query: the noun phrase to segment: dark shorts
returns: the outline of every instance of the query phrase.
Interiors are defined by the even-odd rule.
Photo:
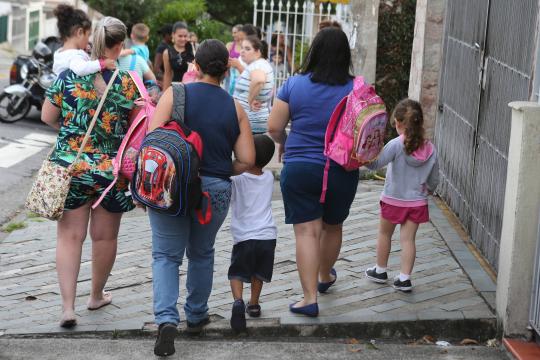
[[[290,224],[303,223],[321,218],[326,223],[332,225],[342,224],[348,216],[350,208],[355,196],[359,179],[359,170],[347,171],[339,166],[331,166],[328,175],[328,185],[325,203],[321,205],[320,198],[322,191],[324,171],[324,165],[305,162],[289,162],[284,165],[280,179],[285,211],[285,223]]]
[[[228,275],[229,280],[235,279],[247,283],[251,283],[251,278],[255,277],[264,282],[270,282],[272,278],[276,240],[249,240],[243,241],[233,246],[231,257],[231,264],[229,268]]]
[[[418,224],[429,222],[429,214],[428,205],[419,206],[415,207],[402,207],[388,204],[380,200],[381,214],[382,218],[387,220],[394,224],[404,224],[408,220]]]

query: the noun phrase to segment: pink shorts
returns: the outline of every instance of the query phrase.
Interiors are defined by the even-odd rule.
[[[388,204],[380,200],[381,214],[382,218],[387,220],[394,224],[404,224],[408,220],[418,224],[429,222],[429,214],[428,205],[419,206],[415,207],[401,207]]]

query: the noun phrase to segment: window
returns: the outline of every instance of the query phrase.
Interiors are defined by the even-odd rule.
[[[7,41],[8,31],[8,16],[6,15],[2,16],[0,16],[0,43],[6,42]]]
[[[29,49],[32,49],[38,41],[39,40],[40,30],[40,12],[41,11],[38,10],[30,12],[28,29],[29,31],[29,41],[28,45]]]

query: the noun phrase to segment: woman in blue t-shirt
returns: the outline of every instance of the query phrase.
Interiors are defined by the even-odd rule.
[[[336,281],[337,275],[333,267],[339,255],[342,241],[342,224],[347,217],[358,186],[358,171],[349,172],[332,162],[329,171],[326,201],[323,205],[319,202],[323,185],[323,177],[326,158],[323,153],[326,128],[333,110],[342,98],[352,90],[352,69],[350,48],[347,37],[343,31],[337,28],[327,28],[319,32],[312,43],[306,58],[297,75],[289,78],[280,89],[269,118],[268,130],[273,139],[279,144],[279,157],[283,155],[284,165],[281,175],[281,186],[285,208],[286,223],[293,224],[296,240],[296,259],[304,296],[303,300],[290,305],[290,312],[312,316],[318,316],[317,291],[324,293]],[[288,137],[285,130],[290,118],[291,129]]]

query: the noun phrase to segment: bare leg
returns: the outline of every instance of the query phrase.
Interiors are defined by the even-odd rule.
[[[73,210],[65,211],[62,217],[58,222],[57,231],[56,267],[62,300],[62,312],[61,325],[65,325],[67,321],[73,321],[72,326],[76,318],[74,308],[76,293],[77,280],[80,268],[82,245],[85,239],[87,232],[89,218],[90,206],[88,205]]]
[[[90,234],[92,239],[92,284],[90,296],[86,306],[90,310],[94,310],[111,303],[112,297],[110,293],[105,293],[104,288],[115,261],[117,248],[117,240],[121,218],[124,213],[111,213],[100,206],[91,212]]]
[[[301,307],[307,305],[312,304],[317,302],[317,290],[319,266],[319,255],[320,239],[322,231],[322,219],[319,219],[294,225],[294,229],[296,241],[296,258],[298,270],[304,294],[304,299],[297,303],[295,307]]]
[[[232,290],[233,297],[235,301],[241,299],[242,299],[243,293],[243,282],[239,280],[235,279],[231,279],[233,280],[230,280],[231,292]]]
[[[330,225],[323,222],[323,229],[320,244],[320,257],[319,255],[320,262],[319,277],[320,281],[326,283],[334,280],[334,276],[330,274],[330,272],[338,258],[341,249],[342,241],[342,224],[336,225]]]
[[[250,305],[255,305],[259,304],[259,300],[263,285],[263,282],[259,279],[255,277],[251,277],[251,290]]]
[[[391,238],[395,229],[396,225],[385,219],[381,217],[380,220],[379,232],[377,244],[377,265],[381,267],[387,267],[388,260],[391,248]]]
[[[406,223],[401,225],[400,232],[401,256],[401,273],[408,275],[412,273],[413,266],[415,261],[416,253],[415,239],[419,224],[413,222],[408,219]]]

